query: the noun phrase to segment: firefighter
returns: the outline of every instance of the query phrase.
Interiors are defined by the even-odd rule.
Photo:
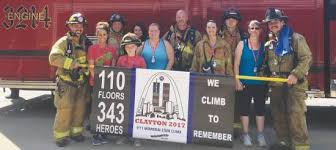
[[[176,23],[170,26],[169,30],[163,37],[163,39],[167,40],[172,45],[174,50],[175,62],[173,66],[173,70],[184,71],[188,71],[190,70],[193,57],[196,44],[200,41],[202,37],[199,31],[198,31],[194,28],[188,24],[188,15],[186,11],[184,10],[178,10],[176,14]]]
[[[88,85],[88,79],[87,77],[89,73],[87,58],[87,47],[92,44],[83,33],[84,27],[86,23],[84,16],[80,13],[75,13],[65,22],[69,30],[66,35],[60,38],[52,47],[49,57],[49,61],[50,65],[57,67],[56,76],[57,89],[55,91],[54,103],[57,110],[54,123],[54,128],[53,132],[56,143],[57,146],[62,147],[66,146],[69,142],[69,138],[77,142],[82,142],[86,138],[82,135],[83,127],[83,121],[85,112],[86,104],[89,100],[90,96]]]
[[[239,28],[239,21],[240,23],[242,16],[241,18],[240,12],[238,9],[232,8],[228,8],[230,9],[224,10],[224,14],[223,16],[224,22],[219,32],[219,34],[222,38],[225,41],[230,44],[232,55],[236,54],[235,53],[235,50],[239,42],[240,41],[245,38],[245,37]]]
[[[284,16],[281,10],[273,8],[267,9],[264,22],[268,24],[268,28],[274,38],[270,38],[271,42],[266,42],[266,64],[269,71],[269,76],[274,77],[288,78],[287,83],[269,83],[271,90],[270,94],[271,104],[271,108],[273,119],[273,123],[277,136],[278,142],[272,145],[270,149],[275,150],[280,149],[309,150],[310,146],[308,133],[305,114],[306,108],[305,100],[307,96],[304,91],[308,88],[307,78],[306,77],[312,62],[312,58],[310,49],[304,37],[298,33],[294,32],[292,28],[287,25],[287,16]]]
[[[125,23],[125,19],[122,15],[115,13],[110,17],[109,21],[110,31],[109,35],[108,44],[113,46],[117,51],[117,55],[118,57],[123,55],[125,54],[123,50],[121,49],[120,45],[123,35],[124,37],[123,28],[124,26],[126,22]]]
[[[229,44],[231,53],[232,55],[232,59],[234,62],[234,56],[236,48],[238,44],[243,38],[243,36],[238,26],[241,19],[240,11],[238,9],[232,8],[228,8],[230,9],[224,10],[223,16],[224,22],[219,32],[219,36],[227,43]],[[234,120],[234,125],[233,123],[234,131],[234,137],[237,137],[240,133],[242,126],[240,120],[240,114],[238,110],[238,101],[237,99],[235,103]]]

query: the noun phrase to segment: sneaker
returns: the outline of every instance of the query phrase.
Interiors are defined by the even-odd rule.
[[[125,137],[119,137],[116,142],[117,145],[126,144],[128,143],[128,139]]]
[[[134,139],[133,141],[133,145],[136,147],[140,147],[142,145],[140,139]]]
[[[85,138],[84,136],[80,134],[81,135],[73,136],[72,135],[71,139],[77,142],[82,142],[86,139]]]
[[[68,145],[69,142],[68,139],[65,138],[65,139],[58,140],[54,143],[59,147],[66,147],[64,146]]]
[[[106,144],[109,143],[108,139],[106,134],[100,134],[100,136],[99,137],[102,144]]]
[[[258,145],[261,147],[266,147],[267,146],[265,138],[263,133],[259,133],[257,136]]]
[[[243,134],[241,137],[241,139],[242,141],[245,146],[252,146],[252,142],[251,137],[247,134]]]
[[[98,135],[93,135],[92,140],[92,144],[93,146],[97,146],[102,145],[102,143]]]

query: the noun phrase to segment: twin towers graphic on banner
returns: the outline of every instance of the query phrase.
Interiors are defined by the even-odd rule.
[[[153,74],[150,78],[146,83],[142,91],[140,99],[140,103],[138,105],[136,113],[136,117],[139,116],[151,118],[160,118],[169,120],[172,119],[176,119],[185,121],[185,114],[182,102],[180,93],[178,89],[178,85],[171,76],[166,73],[160,72]],[[179,84],[185,84],[184,82]]]

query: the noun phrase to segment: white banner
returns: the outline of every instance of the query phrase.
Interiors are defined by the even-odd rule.
[[[148,139],[183,143],[187,143],[188,111],[189,87],[190,73],[188,72],[167,71],[159,70],[137,69],[136,74],[134,112],[133,133],[133,137],[136,138]]]

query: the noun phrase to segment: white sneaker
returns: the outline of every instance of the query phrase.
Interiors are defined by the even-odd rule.
[[[244,134],[241,136],[241,140],[245,146],[252,146],[252,142],[251,138],[248,134]]]
[[[264,135],[261,133],[260,132],[257,136],[258,145],[261,147],[266,147],[267,145]]]

